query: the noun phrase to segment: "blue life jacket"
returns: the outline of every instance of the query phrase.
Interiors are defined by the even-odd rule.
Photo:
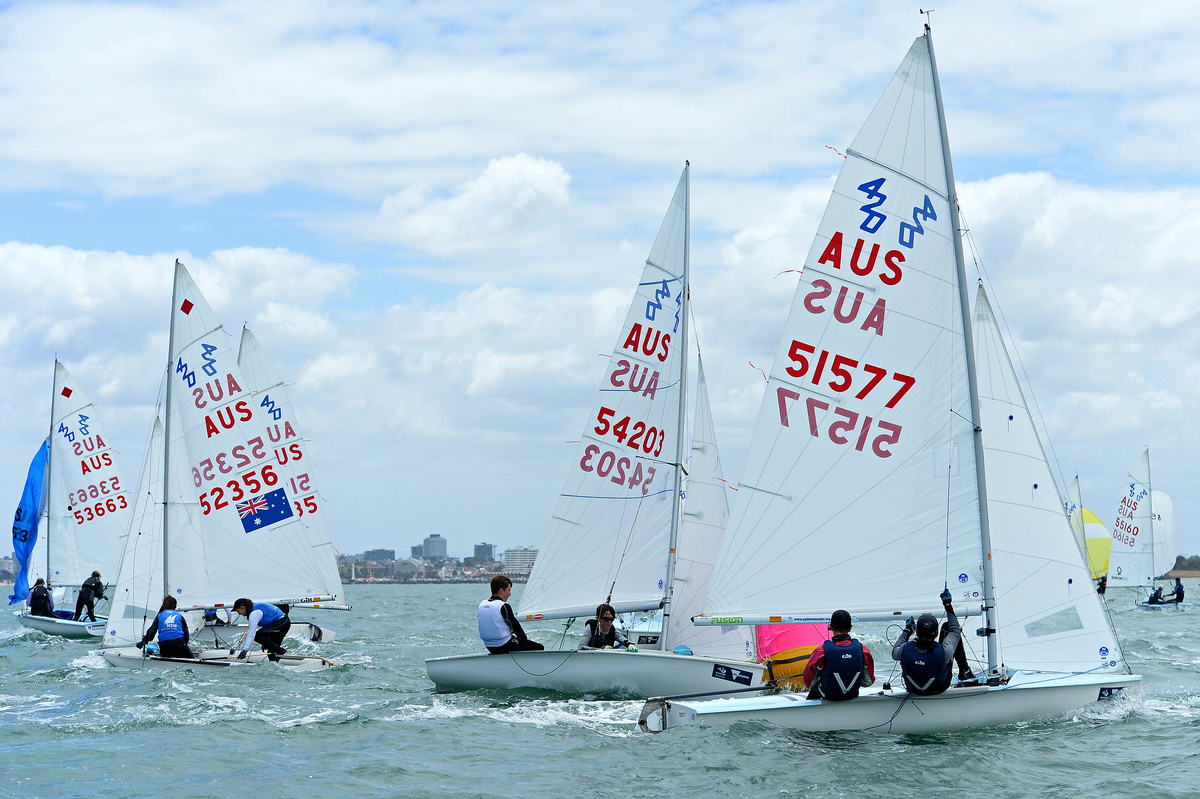
[[[825,660],[820,677],[821,693],[823,698],[836,701],[852,699],[858,697],[861,686],[864,663],[863,646],[857,639],[851,639],[849,646],[840,646],[831,641],[822,642]]]
[[[912,694],[923,696],[940,694],[948,689],[952,680],[951,666],[948,662],[943,668],[945,650],[941,643],[936,644],[931,651],[920,651],[915,641],[908,641],[902,651],[900,660],[906,689]]]
[[[184,623],[182,615],[176,610],[167,609],[159,613],[157,617],[158,631],[158,638],[160,642],[183,639],[184,635]]]
[[[262,611],[262,619],[259,626],[265,626],[273,624],[283,619],[286,615],[277,607],[269,603],[253,603],[252,610],[258,610]]]
[[[1176,585],[1174,589],[1174,593],[1176,597],[1176,602],[1183,602],[1185,593],[1182,583]]]

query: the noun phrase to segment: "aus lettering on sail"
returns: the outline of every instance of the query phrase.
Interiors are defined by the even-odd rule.
[[[1113,528],[1112,537],[1115,541],[1132,548],[1136,545],[1140,527],[1134,523],[1134,515],[1138,508],[1140,502],[1145,499],[1149,491],[1136,483],[1131,483],[1127,494],[1123,497],[1118,509],[1117,517]]]
[[[883,417],[886,412],[897,407],[917,382],[916,377],[864,357],[872,340],[885,336],[888,307],[887,290],[897,288],[904,279],[906,263],[937,212],[928,194],[894,227],[883,228],[889,214],[882,209],[887,198],[887,178],[880,177],[858,184],[857,191],[865,201],[857,210],[863,214],[856,229],[834,230],[818,257],[810,289],[802,299],[802,308],[814,317],[824,317],[865,337],[843,353],[821,344],[829,328],[813,343],[793,338],[787,353],[786,375],[801,382],[794,387],[776,386],[780,424],[790,428],[799,414],[801,430],[806,420],[809,435],[880,458],[888,458],[901,437],[902,426]],[[870,414],[865,408],[877,408],[881,398],[886,398],[882,408]],[[803,385],[805,394],[795,389]]]

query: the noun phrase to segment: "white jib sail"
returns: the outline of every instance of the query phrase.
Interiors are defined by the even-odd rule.
[[[247,381],[245,388],[253,393],[252,406],[266,410],[269,439],[271,443],[291,442],[285,455],[295,461],[299,472],[293,479],[291,498],[301,523],[297,531],[303,531],[302,541],[296,541],[298,554],[307,557],[306,569],[324,597],[341,596],[341,586],[334,549],[329,535],[323,498],[319,495],[311,459],[283,382],[248,327],[243,330],[238,355],[238,363]]]
[[[672,604],[673,612],[669,620],[667,639],[671,647],[686,645],[694,654],[756,660],[753,628],[748,626],[698,627],[692,624],[691,617],[702,612],[716,558],[729,516],[728,485],[723,476],[702,361],[698,360],[696,408],[686,487],[684,510],[677,541]]]
[[[131,499],[133,506],[128,535],[125,540],[115,586],[111,591],[113,599],[103,646],[129,646],[140,640],[153,621],[164,596],[162,565],[163,546],[162,541],[163,462],[164,434],[161,422],[156,415],[137,492]],[[189,627],[196,630],[189,619]]]
[[[1154,569],[1156,577],[1164,575],[1174,568],[1177,558],[1177,539],[1172,500],[1169,495],[1157,489],[1152,489],[1152,513],[1151,526],[1154,536]]]
[[[304,504],[301,484],[308,465],[298,432],[277,425],[268,407],[255,397],[228,344],[225,331],[182,264],[176,270],[172,317],[174,345],[167,379],[174,381],[171,426],[171,458],[168,489],[169,509],[166,579],[168,589],[182,607],[230,603],[240,595],[267,602],[329,596],[324,570],[314,570],[308,533],[299,511],[314,512]]]
[[[807,260],[770,376],[704,611],[711,616],[827,614],[840,607],[856,612],[882,612],[937,607],[937,596],[947,582],[960,604],[979,600],[982,577],[979,506],[962,315],[945,171],[929,52],[924,38],[917,39],[849,150]]]
[[[988,507],[997,598],[998,641],[1002,661],[1009,667],[1036,670],[1076,672],[1124,668],[1119,646],[1074,536],[1033,421],[983,287],[979,288],[975,305],[974,339],[986,468]]]
[[[1149,452],[1146,448],[1135,468],[1131,472],[1119,503],[1112,531],[1112,545],[1109,564],[1108,583],[1109,587],[1150,587],[1154,579],[1171,570],[1176,556],[1171,554],[1168,561],[1166,548],[1155,540],[1156,530],[1152,520],[1152,510],[1157,514],[1161,493],[1156,490],[1151,498],[1151,481]],[[1174,539],[1173,511],[1169,510],[1172,537],[1170,548],[1174,552]],[[1165,504],[1170,509],[1169,497]],[[1158,529],[1164,529],[1160,520]]]
[[[1067,516],[1078,547],[1086,560],[1087,554],[1085,527],[1079,477],[1076,476],[1068,489],[1067,496],[1064,501],[1064,510]]]
[[[30,562],[30,586],[40,577],[46,577],[53,586],[66,588],[69,597],[95,569],[109,585],[115,581],[132,503],[128,486],[122,481],[116,462],[117,456],[104,432],[92,404],[62,363],[56,362],[53,392],[48,523],[40,534]],[[49,575],[47,571],[47,544],[49,548]]]
[[[592,616],[596,606],[607,599],[619,610],[658,608],[664,597],[676,475],[674,462],[679,438],[679,390],[684,362],[679,356],[685,246],[685,178],[681,178],[639,281],[636,292],[569,470],[564,487],[521,600],[519,613],[532,616]]]

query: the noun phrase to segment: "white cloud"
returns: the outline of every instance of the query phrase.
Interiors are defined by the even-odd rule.
[[[512,238],[541,208],[568,203],[570,177],[558,162],[522,154],[491,160],[479,177],[466,183],[455,196],[444,199],[428,199],[429,186],[413,186],[385,198],[380,211],[387,235],[410,246],[440,255],[476,251]]]

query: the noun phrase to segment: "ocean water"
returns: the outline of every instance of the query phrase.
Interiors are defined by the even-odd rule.
[[[1065,718],[931,736],[888,736],[854,733],[801,733],[758,722],[645,735],[635,726],[642,702],[564,697],[541,691],[435,694],[424,673],[423,658],[478,650],[474,609],[487,590],[479,585],[347,586],[351,613],[294,614],[336,629],[338,639],[326,644],[288,644],[290,650],[322,654],[342,665],[319,673],[293,674],[271,667],[231,670],[231,674],[121,670],[109,666],[88,642],[66,641],[0,621],[0,795],[23,797],[406,797],[779,797],[1084,796],[1197,797],[1200,783],[1193,771],[1200,751],[1200,612],[1147,613],[1114,594],[1110,603],[1128,660],[1145,679],[1141,695],[1098,704]],[[882,624],[855,630],[880,658],[880,678],[891,668]],[[550,624],[530,633],[543,643],[557,640]],[[1200,597],[1200,587],[1188,585],[1190,596]]]

